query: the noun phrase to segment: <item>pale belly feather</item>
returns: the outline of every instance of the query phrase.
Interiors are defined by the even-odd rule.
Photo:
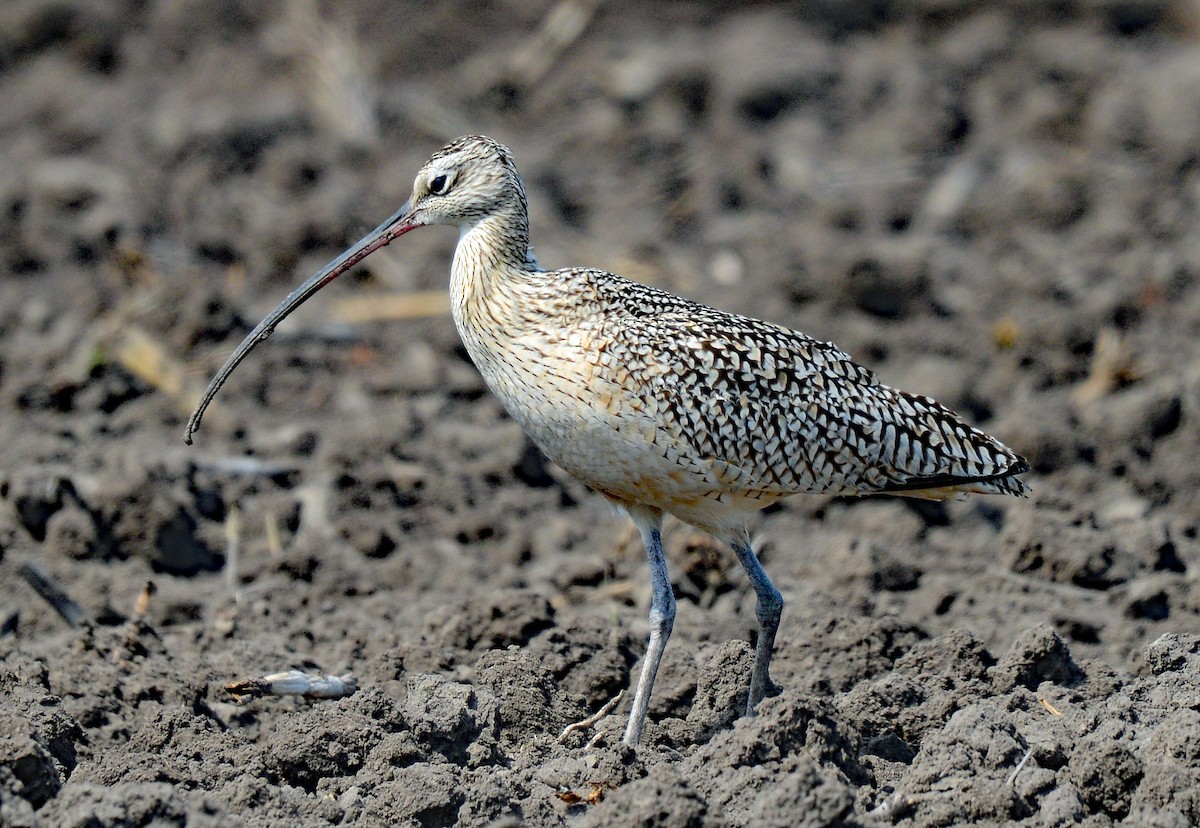
[[[744,526],[747,516],[778,498],[736,490],[712,458],[697,457],[687,444],[664,427],[656,398],[635,384],[617,368],[596,365],[595,350],[586,343],[573,345],[534,334],[507,340],[503,359],[482,342],[463,339],[491,391],[499,398],[508,413],[549,458],[579,480],[617,503],[652,505],[717,534]]]

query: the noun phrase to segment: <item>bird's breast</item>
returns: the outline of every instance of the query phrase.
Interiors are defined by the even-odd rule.
[[[643,372],[631,372],[611,350],[607,340],[579,328],[537,326],[511,332],[487,325],[492,313],[479,318],[467,312],[459,325],[464,344],[488,386],[516,422],[551,460],[591,487],[620,500],[660,504],[715,495],[721,483],[711,464],[684,451],[664,420],[662,408],[666,403],[652,392],[652,384]]]

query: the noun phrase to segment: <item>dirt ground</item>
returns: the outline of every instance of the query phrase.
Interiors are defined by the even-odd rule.
[[[1198,825],[1200,815],[1200,5],[1147,0],[716,3],[534,2],[261,4],[237,0],[6,0],[0,7],[0,815],[2,826],[653,825]],[[594,265],[834,341],[892,384],[938,397],[1030,459],[1031,499],[981,498],[939,506],[888,499],[794,498],[764,514],[756,539],[787,604],[773,673],[781,693],[741,720],[755,620],[753,594],[729,551],[678,523],[666,535],[680,611],[640,748],[619,745],[629,698],[595,726],[557,737],[630,684],[644,648],[649,591],[643,554],[622,517],[538,455],[482,385],[443,309],[453,232],[414,232],[315,299],[235,372],[190,448],[181,435],[195,393],[254,322],[303,279],[397,209],[421,161],[451,137],[485,132],[513,147],[530,193],[534,243],[544,266]],[[293,668],[356,677],[359,692],[334,702],[265,697],[236,705],[225,684]],[[35,569],[79,605],[71,625],[31,585]]]

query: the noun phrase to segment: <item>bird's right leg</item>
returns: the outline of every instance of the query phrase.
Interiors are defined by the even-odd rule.
[[[649,641],[623,741],[629,745],[638,745],[644,728],[648,705],[659,666],[673,627],[676,611],[676,602],[673,594],[662,545],[661,534],[662,512],[647,508],[630,508],[629,512],[644,541],[650,570],[652,591],[649,619],[650,623]]]
[[[747,715],[754,715],[755,706],[771,691],[773,684],[769,676],[769,667],[783,607],[783,598],[766,573],[753,550],[747,535],[733,541],[731,545],[737,557],[747,574],[757,596],[756,613],[759,626],[747,705]]]

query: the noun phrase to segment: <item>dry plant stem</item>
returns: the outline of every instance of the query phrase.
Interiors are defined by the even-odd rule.
[[[1006,784],[1012,786],[1023,768],[1032,754],[1033,748],[1034,747],[1030,746],[1012,773],[1008,778]]]
[[[1118,331],[1111,328],[1106,328],[1099,331],[1095,340],[1088,376],[1072,393],[1072,400],[1076,405],[1085,406],[1095,403],[1115,390],[1123,380],[1134,379],[1138,373],[1131,350]]]
[[[133,612],[127,624],[121,650],[113,652],[113,661],[120,665],[128,667],[128,662],[139,649],[139,642],[151,598],[157,593],[157,585],[152,581],[147,581],[136,598]]]
[[[869,815],[896,821],[906,815],[912,808],[915,803],[913,799],[904,793],[897,791],[877,804],[869,813]]]
[[[34,590],[42,598],[73,628],[77,629],[90,618],[88,613],[34,563],[26,562],[20,566],[18,571],[21,576]]]
[[[109,359],[174,401],[181,412],[188,412],[200,397],[201,389],[194,378],[188,375],[184,363],[162,344],[139,327],[127,324],[118,326],[115,322],[99,343]]]
[[[268,552],[274,558],[279,558],[282,554],[282,543],[280,535],[278,516],[274,511],[268,511],[264,516],[265,529]]]
[[[153,581],[147,581],[136,599],[134,611],[134,619],[139,620],[143,619],[148,611],[150,599],[157,591],[157,587]]]
[[[1046,699],[1039,699],[1040,704],[1050,713],[1055,716],[1063,716],[1062,712],[1059,710]]]
[[[339,322],[358,324],[369,322],[402,320],[450,315],[451,310],[450,299],[448,291],[418,291],[396,294],[376,294],[351,297],[334,302],[332,317]]]
[[[568,725],[561,733],[557,740],[558,743],[563,743],[572,732],[590,727],[610,713],[620,701],[623,697],[625,690],[621,690],[618,694],[604,705],[592,715],[582,720]]]

